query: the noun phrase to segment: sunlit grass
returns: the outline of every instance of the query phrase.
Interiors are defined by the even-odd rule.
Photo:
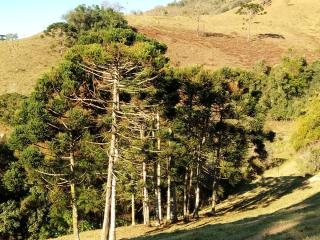
[[[1,58],[0,63],[0,95],[7,93],[11,93],[15,92],[26,95],[30,94],[35,85],[36,81],[44,72],[52,67],[56,63],[60,56],[58,52],[53,50],[51,46],[54,44],[55,40],[49,37],[41,38],[39,34],[32,37],[15,41],[4,41],[0,42],[0,54]]]

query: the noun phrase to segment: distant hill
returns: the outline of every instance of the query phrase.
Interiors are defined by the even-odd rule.
[[[146,13],[148,14],[155,15],[167,15],[171,16],[176,15],[193,15],[198,14],[197,12],[208,15],[211,14],[217,14],[221,13],[226,12],[237,7],[242,3],[246,2],[250,2],[250,0],[176,0],[164,7],[158,7]]]
[[[164,42],[168,45],[168,56],[175,66],[204,65],[210,68],[219,68],[224,66],[237,67],[251,67],[259,61],[263,60],[272,65],[278,63],[283,56],[289,52],[305,57],[309,60],[319,59],[320,55],[320,17],[319,19],[320,7],[319,0],[272,0],[272,4],[266,7],[267,14],[262,16],[257,16],[252,27],[252,35],[253,37],[251,42],[246,41],[246,31],[244,28],[243,16],[236,15],[236,8],[219,14],[201,15],[200,20],[200,27],[201,35],[197,37],[197,18],[192,14],[183,14],[184,8],[194,10],[195,3],[199,2],[204,5],[216,2],[213,0],[185,0],[185,6],[170,6],[163,8],[159,8],[141,15],[134,15],[128,16],[129,23],[148,36],[152,37]],[[223,1],[217,0],[218,5],[212,4],[208,9],[213,12],[219,12],[215,6],[222,7],[225,3],[229,6],[234,6],[238,1],[228,0]],[[158,14],[160,10],[167,10],[169,14]],[[176,13],[170,12],[176,9]]]
[[[56,41],[57,40],[48,37],[44,38],[38,35],[32,37],[14,41],[0,41],[0,95],[7,93],[11,93],[15,92],[27,95],[32,91],[36,81],[42,73],[49,69],[57,62],[61,55],[53,47]]]
[[[251,67],[259,61],[263,60],[272,65],[278,63],[282,56],[289,51],[312,60],[319,59],[320,55],[320,7],[319,0],[272,0],[272,4],[266,8],[267,14],[256,18],[252,28],[253,41],[248,43],[246,39],[246,32],[243,28],[243,17],[235,14],[236,9],[233,8],[243,1],[237,0],[184,0],[165,7],[156,9],[140,15],[130,15],[126,16],[130,24],[134,26],[141,32],[168,45],[168,56],[174,66],[204,65],[214,69],[225,66],[236,67]],[[27,95],[31,92],[37,79],[46,71],[56,64],[61,55],[52,46],[56,43],[56,39],[46,38],[41,38],[39,34],[32,37],[15,41],[0,41],[0,95],[15,92]],[[211,15],[201,15],[200,22],[201,37],[196,35],[197,21],[193,11],[198,2]],[[166,15],[158,13],[164,9],[171,11]],[[190,9],[186,15],[184,9]],[[177,13],[172,12],[175,8]],[[233,9],[226,12],[226,9]]]

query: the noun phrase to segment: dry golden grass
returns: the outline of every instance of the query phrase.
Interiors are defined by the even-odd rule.
[[[33,89],[37,79],[46,71],[52,67],[56,63],[60,56],[57,52],[51,49],[51,47],[55,41],[51,38],[41,38],[39,34],[32,37],[15,41],[6,41],[0,42],[0,94],[11,93],[16,92],[21,94],[28,95]]]
[[[267,8],[267,15],[257,17],[256,22],[253,27],[253,35],[262,34],[277,34],[286,38],[271,38],[259,39],[255,38],[249,44],[246,40],[246,33],[243,29],[243,23],[242,16],[236,15],[234,10],[217,15],[209,15],[201,17],[200,31],[210,33],[211,36],[198,37],[196,33],[196,18],[186,16],[152,16],[148,15],[136,16],[127,16],[129,23],[136,27],[145,34],[164,42],[169,46],[168,54],[174,66],[184,66],[197,64],[206,66],[210,68],[219,68],[224,66],[239,67],[250,67],[260,60],[265,60],[271,65],[276,64],[289,48],[295,48],[299,55],[304,55],[309,59],[314,59],[320,57],[320,38],[318,33],[320,29],[320,5],[317,0],[273,0],[273,4]],[[23,94],[30,94],[38,77],[57,62],[59,54],[50,48],[54,40],[49,38],[42,39],[38,35],[33,37],[13,42],[0,42],[0,94],[16,92]]]
[[[197,23],[195,17],[181,16],[152,16],[148,15],[136,16],[128,16],[129,23],[136,27],[149,36],[162,40],[169,48],[168,55],[172,60],[175,65],[182,65],[203,64],[209,67],[217,68],[228,65],[234,67],[251,67],[256,61],[264,59],[271,64],[276,64],[289,47],[297,50],[298,54],[303,55],[312,60],[320,56],[320,38],[318,33],[320,30],[320,5],[317,0],[273,0],[273,4],[267,8],[267,14],[256,18],[252,28],[253,41],[249,43],[246,42],[246,32],[243,28],[243,20],[242,16],[236,15],[234,10],[217,15],[209,15],[201,17],[200,31],[215,34],[215,36],[208,37],[197,37],[196,31]],[[277,34],[279,38],[274,38],[256,39],[257,34]]]

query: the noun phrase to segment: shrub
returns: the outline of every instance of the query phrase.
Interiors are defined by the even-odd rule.
[[[22,102],[22,101],[26,99],[26,97],[22,95],[15,93],[11,93],[13,94],[5,94],[0,96],[0,122],[10,125],[13,123],[13,119],[15,114],[15,112],[19,107]]]

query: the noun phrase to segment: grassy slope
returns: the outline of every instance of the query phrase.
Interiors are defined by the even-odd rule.
[[[43,39],[38,35],[32,37],[15,41],[6,41],[0,42],[0,91],[0,95],[2,94],[15,92],[28,95],[32,90],[38,77],[56,63],[59,58],[59,54],[51,49],[50,47],[55,41],[50,38],[45,38]]]
[[[276,139],[273,143],[269,143],[267,147],[272,150],[269,157],[272,159],[283,159],[283,164],[279,167],[268,170],[263,177],[239,190],[239,193],[222,202],[218,207],[218,213],[216,217],[206,217],[206,212],[210,209],[203,209],[201,218],[197,221],[191,222],[187,224],[179,223],[168,227],[160,228],[150,227],[150,228],[140,225],[133,227],[123,227],[118,229],[117,235],[119,239],[128,239],[145,240],[149,239],[162,240],[168,239],[173,240],[202,240],[211,239],[220,240],[225,239],[232,240],[249,239],[253,240],[266,239],[303,239],[307,240],[316,239],[320,239],[320,232],[318,227],[320,220],[319,216],[320,212],[318,205],[320,201],[320,181],[310,181],[299,174],[298,164],[289,141],[291,133],[294,128],[294,122],[269,122],[265,128],[271,128],[278,133]],[[82,240],[92,240],[99,239],[99,230],[82,233]],[[71,240],[72,236],[66,236],[58,240]]]
[[[195,15],[199,13],[208,14],[216,14],[220,13],[225,12],[238,6],[244,2],[248,2],[251,0],[227,0],[229,1],[221,0],[183,0],[179,2],[184,4],[175,4],[177,5],[172,4],[164,7],[157,7],[150,11],[146,12],[146,14],[151,15],[169,15],[173,16],[182,15]]]
[[[272,38],[256,39],[248,44],[246,40],[246,33],[243,29],[243,22],[242,17],[235,14],[235,9],[222,14],[202,16],[201,19],[200,30],[203,32],[209,32],[213,36],[207,37],[198,37],[196,33],[197,24],[196,18],[187,16],[163,16],[156,15],[128,16],[128,21],[142,32],[150,36],[161,40],[166,43],[169,47],[168,55],[174,64],[183,66],[194,64],[205,64],[206,66],[215,68],[227,65],[231,66],[248,67],[253,65],[259,60],[265,59],[269,64],[276,64],[289,47],[296,49],[298,53],[304,55],[310,59],[314,59],[320,56],[320,39],[318,33],[320,29],[320,18],[319,20],[320,5],[317,0],[290,0],[288,5],[287,0],[273,0],[273,4],[266,9],[268,13],[263,16],[258,16],[252,30],[253,35],[262,34],[277,34],[278,38]]]
[[[216,68],[224,66],[243,67],[250,67],[260,60],[264,59],[270,64],[276,64],[289,47],[293,47],[301,54],[313,59],[320,56],[320,38],[318,34],[320,27],[320,21],[319,17],[320,7],[317,0],[290,0],[288,5],[288,0],[273,0],[273,4],[267,8],[268,14],[257,18],[258,23],[253,25],[253,34],[274,33],[286,39],[276,38],[257,39],[247,44],[242,23],[242,16],[235,15],[235,9],[222,14],[201,16],[200,28],[202,32],[208,32],[212,35],[208,37],[198,37],[195,31],[197,26],[195,17],[189,16],[158,16],[154,15],[128,16],[129,23],[137,27],[141,32],[164,42],[169,46],[168,55],[171,59],[173,65],[180,66],[203,64],[211,68]],[[15,92],[23,94],[29,94],[33,88],[36,80],[40,75],[56,63],[59,58],[59,54],[50,48],[54,40],[48,38],[42,39],[38,36],[12,42],[0,42],[0,94]]]

